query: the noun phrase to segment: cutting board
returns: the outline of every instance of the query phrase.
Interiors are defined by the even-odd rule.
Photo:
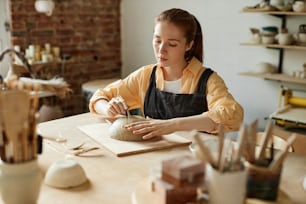
[[[160,139],[156,139],[145,141],[136,142],[132,141],[122,141],[111,138],[108,131],[110,124],[106,123],[97,123],[93,124],[80,126],[77,128],[100,144],[113,153],[119,157],[142,153],[159,150],[163,149],[189,145],[191,141],[186,139],[183,137],[174,133],[172,134],[162,136]]]

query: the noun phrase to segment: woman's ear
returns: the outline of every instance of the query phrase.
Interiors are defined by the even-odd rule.
[[[194,40],[192,40],[186,47],[186,52],[190,50],[193,46],[194,42]]]

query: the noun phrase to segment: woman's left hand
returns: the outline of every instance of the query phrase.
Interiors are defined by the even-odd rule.
[[[128,130],[133,132],[133,134],[145,134],[143,137],[144,140],[150,139],[154,137],[159,137],[163,135],[173,133],[175,130],[171,127],[173,127],[171,120],[163,120],[147,118],[146,120],[132,123],[130,123],[127,127]]]

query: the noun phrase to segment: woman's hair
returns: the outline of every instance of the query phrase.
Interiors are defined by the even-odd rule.
[[[163,21],[167,21],[174,24],[180,28],[185,34],[186,39],[189,44],[193,39],[194,43],[191,49],[185,53],[185,58],[188,62],[194,56],[201,62],[203,62],[203,50],[202,31],[201,26],[199,22],[193,15],[186,11],[181,9],[175,8],[167,10],[164,11],[156,17],[155,22],[157,23]]]

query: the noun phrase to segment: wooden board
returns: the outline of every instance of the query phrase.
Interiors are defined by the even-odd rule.
[[[110,138],[108,131],[110,124],[106,123],[97,123],[93,124],[81,126],[77,128],[96,141],[110,151],[119,157],[124,156],[159,150],[169,148],[188,145],[192,142],[176,134],[171,134],[163,136],[158,140],[151,140],[138,142],[126,141],[122,141]]]
[[[288,109],[287,110],[280,113],[276,111],[269,116],[273,119],[279,119],[292,122],[299,124],[306,124],[306,108],[302,107],[292,107]]]

